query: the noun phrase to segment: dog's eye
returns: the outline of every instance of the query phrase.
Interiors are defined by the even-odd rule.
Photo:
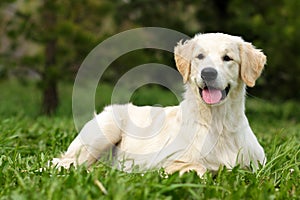
[[[201,60],[204,59],[205,56],[201,53],[196,57]]]
[[[233,59],[227,55],[226,54],[223,58],[224,61],[232,61]]]

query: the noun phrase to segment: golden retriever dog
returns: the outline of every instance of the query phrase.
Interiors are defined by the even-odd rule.
[[[246,168],[249,167],[255,169],[266,162],[264,151],[250,127],[245,112],[245,104],[246,86],[253,87],[257,79],[260,75],[266,62],[266,56],[252,45],[238,37],[220,33],[209,33],[207,34],[199,34],[187,41],[178,43],[174,50],[176,66],[182,76],[185,87],[184,99],[178,106],[160,107],[144,106],[140,107],[132,104],[108,106],[99,114],[86,124],[64,154],[59,158],[53,158],[52,163],[57,167],[69,168],[71,164],[76,166],[84,163],[89,166],[106,155],[105,152],[112,148],[113,165],[127,171],[133,171],[137,165],[139,171],[164,168],[167,173],[172,173],[177,171],[181,174],[194,169],[200,177],[207,171],[217,171],[221,165],[231,170],[236,164]]]

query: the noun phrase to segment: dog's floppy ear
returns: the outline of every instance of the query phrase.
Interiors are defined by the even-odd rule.
[[[190,73],[190,58],[192,54],[191,43],[189,40],[184,42],[180,41],[177,45],[174,50],[175,58],[176,65],[178,70],[182,76],[183,78],[183,82],[186,83],[189,77]]]
[[[243,42],[240,46],[240,55],[241,61],[240,72],[242,80],[246,83],[247,86],[252,87],[255,85],[255,82],[260,75],[266,62],[266,57],[260,50],[255,48],[251,43]]]

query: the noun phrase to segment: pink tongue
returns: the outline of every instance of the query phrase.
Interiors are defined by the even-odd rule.
[[[222,93],[221,90],[215,89],[210,89],[206,88],[202,90],[202,97],[204,101],[208,104],[214,104],[220,102],[222,97]]]

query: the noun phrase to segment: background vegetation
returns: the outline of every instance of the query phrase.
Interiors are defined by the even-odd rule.
[[[99,43],[110,36],[122,31],[138,27],[153,26],[169,28],[185,33],[191,36],[199,32],[222,32],[242,36],[245,40],[253,42],[257,47],[262,49],[268,57],[268,64],[255,89],[249,89],[249,93],[274,101],[292,99],[300,100],[300,92],[298,88],[300,84],[300,59],[298,55],[300,51],[300,12],[300,0],[266,0],[262,1],[256,0],[243,1],[239,0],[196,0],[177,1],[169,0],[156,1],[146,0],[80,0],[76,1],[66,0],[46,0],[42,1],[26,0],[1,0],[0,5],[0,14],[1,18],[0,25],[0,78],[15,76],[24,81],[28,77],[37,79],[41,98],[42,111],[47,114],[54,112],[59,104],[58,88],[59,82],[66,81],[72,83],[78,68],[87,54]],[[109,83],[113,83],[120,75],[136,65],[152,62],[166,63],[175,68],[172,56],[166,52],[140,50],[123,56],[115,61],[109,68],[103,79]]]

